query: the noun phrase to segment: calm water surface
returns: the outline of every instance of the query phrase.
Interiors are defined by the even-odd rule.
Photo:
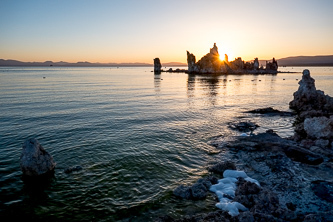
[[[285,137],[292,135],[292,117],[264,117],[242,113],[256,108],[273,107],[280,110],[288,110],[288,104],[298,87],[297,79],[301,79],[301,73],[270,75],[241,75],[193,76],[184,74],[166,73],[155,75],[151,72],[152,68],[69,68],[43,67],[33,68],[11,67],[0,67],[0,213],[2,218],[11,217],[32,218],[36,220],[74,221],[148,221],[165,214],[177,217],[186,214],[208,210],[214,207],[215,201],[209,199],[197,202],[177,200],[172,195],[173,189],[183,183],[192,183],[197,179],[208,174],[207,166],[217,160],[219,153],[207,143],[215,136],[222,135],[226,137],[240,134],[229,129],[227,123],[237,121],[253,121],[260,125],[256,133],[271,129],[276,130],[279,135]],[[23,140],[32,137],[36,138],[53,157],[57,164],[54,178],[46,183],[34,188],[22,182],[19,161]],[[309,67],[311,74],[316,80],[316,87],[333,96],[333,67]],[[64,174],[64,168],[81,165],[84,170],[70,174]],[[302,71],[304,67],[291,68],[287,67],[279,70]]]

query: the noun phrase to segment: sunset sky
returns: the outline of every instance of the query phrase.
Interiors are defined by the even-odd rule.
[[[256,57],[263,59],[278,58],[302,55],[333,55],[333,0],[327,0],[240,0],[236,1],[228,0],[131,0],[56,0],[50,1],[38,0],[0,0],[0,58],[24,61],[59,61],[76,62],[80,61],[99,62],[137,62],[152,63],[153,58],[158,57],[164,62],[186,62],[186,49],[196,55],[197,59],[208,53],[214,42],[218,45],[220,55],[228,53],[230,61],[237,57],[241,57],[245,60],[250,60]]]

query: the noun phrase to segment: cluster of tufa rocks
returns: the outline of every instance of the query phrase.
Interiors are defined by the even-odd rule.
[[[309,148],[312,146],[318,146],[322,148],[330,148],[333,141],[333,98],[329,96],[324,94],[324,92],[320,90],[316,90],[315,84],[315,80],[310,76],[309,70],[304,70],[301,81],[299,82],[299,86],[298,90],[294,94],[294,99],[289,103],[290,108],[297,112],[297,118],[295,124],[295,129],[294,140],[300,141]]]
[[[220,56],[215,42],[214,45],[210,50],[210,52],[203,57],[196,63],[196,56],[188,51],[187,52],[188,73],[203,74],[215,74],[243,73],[260,74],[267,73],[276,74],[278,67],[277,61],[273,58],[272,62],[266,62],[266,68],[259,67],[259,61],[256,57],[253,62],[245,62],[239,57],[229,63],[227,54],[225,56],[225,60],[221,62]]]

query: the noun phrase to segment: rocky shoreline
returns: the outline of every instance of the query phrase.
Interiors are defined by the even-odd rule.
[[[241,177],[237,178],[235,190],[231,195],[227,192],[220,193],[220,197],[216,196],[217,207],[212,206],[212,212],[205,214],[190,215],[175,219],[167,215],[157,218],[156,221],[267,221],[333,221],[333,99],[316,88],[308,70],[304,70],[298,91],[294,93],[294,100],[290,102],[290,106],[295,112],[282,112],[270,108],[253,110],[249,112],[264,115],[276,115],[285,116],[296,115],[294,136],[290,138],[281,138],[273,130],[269,130],[264,133],[248,136],[241,136],[227,139],[222,137],[215,137],[209,143],[228,156],[228,161],[221,161],[207,168],[211,175],[205,178],[200,179],[192,185],[181,185],[174,190],[174,194],[177,198],[194,200],[205,199],[207,195],[215,184],[223,184],[221,179],[226,170],[237,170],[246,174],[260,183],[260,185],[250,180],[246,180]],[[231,126],[240,132],[253,131],[256,127],[255,123],[238,123]],[[241,205],[239,214],[231,213],[226,202],[221,203],[221,195],[232,203]]]

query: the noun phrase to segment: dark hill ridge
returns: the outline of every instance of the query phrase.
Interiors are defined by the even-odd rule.
[[[279,59],[279,65],[282,66],[333,66],[333,55],[323,55],[319,56],[300,56],[290,57]]]
[[[278,63],[279,67],[284,66],[333,66],[333,55],[319,55],[317,56],[295,56],[277,59]],[[260,60],[260,65],[264,65],[265,67],[266,60]]]
[[[91,63],[86,61],[84,62],[70,63],[61,61],[59,62],[46,61],[44,62],[23,62],[15,60],[8,60],[0,59],[0,66],[48,66],[69,67],[114,67],[139,66],[152,66],[151,64],[145,63]]]
[[[148,67],[153,66],[153,64],[145,63],[96,63],[84,62],[70,63],[61,61],[59,62],[46,61],[44,62],[23,62],[15,60],[8,60],[0,59],[0,66],[47,66],[70,67],[126,67],[137,66]],[[296,56],[277,59],[278,64],[281,68],[281,66],[333,66],[333,55],[320,55],[318,56]],[[162,66],[187,66],[187,64],[178,62],[171,62],[167,63],[163,63]],[[259,60],[260,65],[266,65],[266,61],[271,61],[269,60]]]
[[[8,60],[0,59],[0,66],[47,66],[68,67],[148,67],[153,66],[153,64],[145,63],[91,63],[86,61],[84,62],[70,63],[61,61],[59,62],[46,61],[44,62],[23,62],[15,60]],[[163,63],[163,66],[169,66],[167,67],[174,66],[187,66],[187,64],[178,62],[170,62],[168,63]]]

